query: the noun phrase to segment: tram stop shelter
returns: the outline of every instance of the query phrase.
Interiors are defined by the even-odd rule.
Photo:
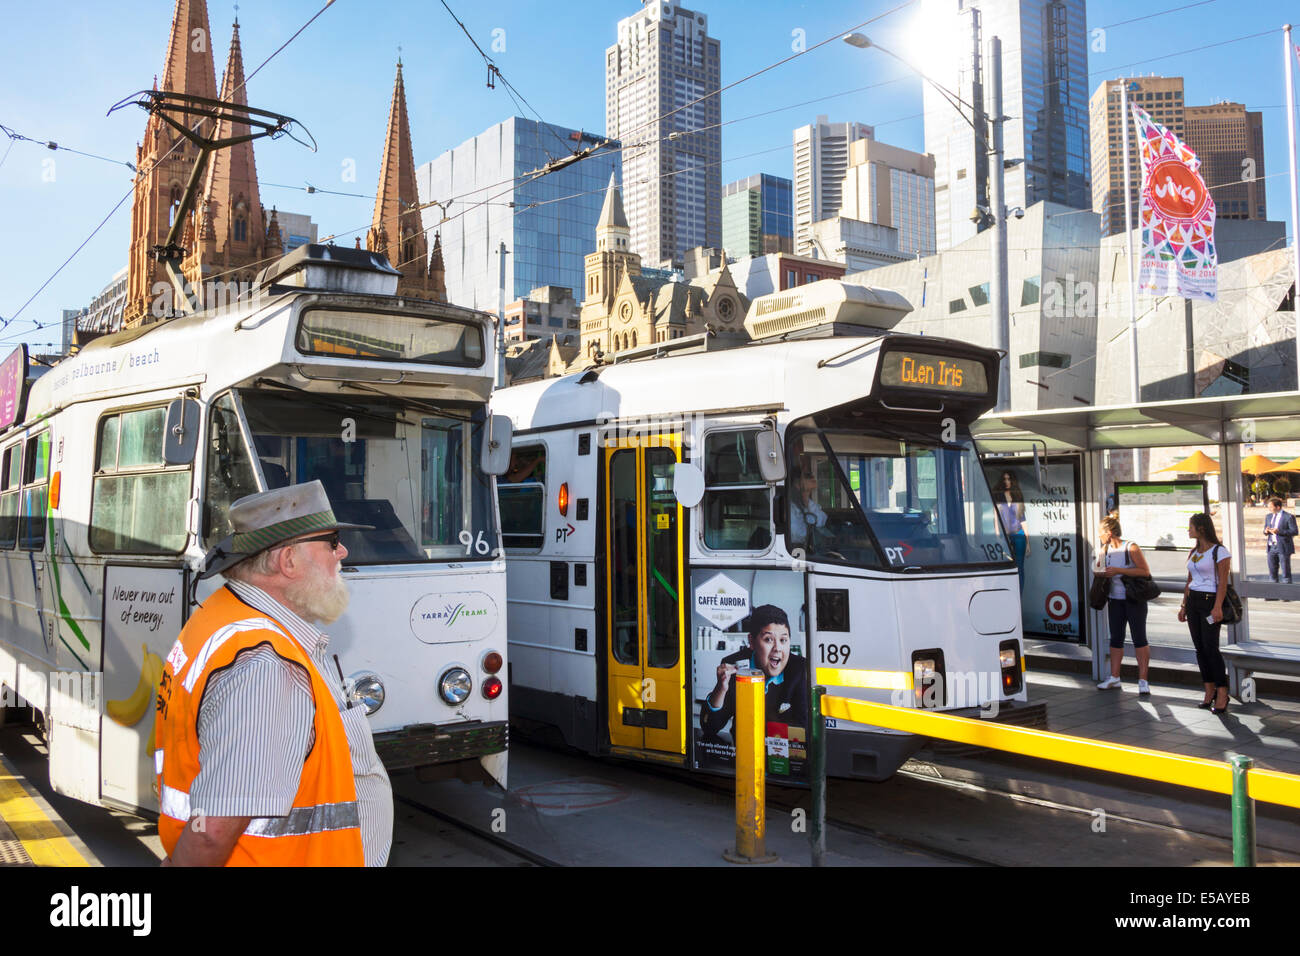
[[[1029,544],[1022,587],[1022,616],[1027,644],[1050,656],[1085,658],[1090,650],[1092,676],[1099,680],[1109,673],[1107,613],[1087,607],[1087,590],[1099,549],[1099,521],[1110,512],[1119,517],[1126,540],[1137,541],[1163,594],[1149,605],[1148,628],[1153,667],[1175,668],[1196,684],[1195,654],[1186,624],[1176,621],[1186,576],[1187,517],[1208,509],[1232,558],[1233,582],[1243,602],[1243,621],[1224,628],[1221,641],[1233,695],[1250,698],[1262,681],[1277,689],[1276,677],[1286,681],[1290,697],[1300,689],[1300,623],[1300,566],[1290,584],[1270,579],[1264,532],[1268,506],[1251,498],[1250,488],[1270,462],[1276,466],[1271,485],[1293,515],[1300,490],[1300,472],[1283,470],[1300,454],[1300,393],[1295,391],[1019,413],[988,413],[972,427],[996,501],[1001,487],[1017,484],[1024,503]],[[1132,660],[1132,641],[1126,640],[1126,663]]]

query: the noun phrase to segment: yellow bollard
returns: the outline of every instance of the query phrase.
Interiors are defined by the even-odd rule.
[[[765,678],[761,671],[741,670],[734,677],[736,689],[734,727],[736,751],[735,767],[736,775],[736,833],[734,850],[724,850],[724,858],[735,863],[764,863],[776,861],[776,857],[767,855],[765,841]]]

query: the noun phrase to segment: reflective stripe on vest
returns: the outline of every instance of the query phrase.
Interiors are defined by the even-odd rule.
[[[292,640],[276,623],[268,618],[262,617],[238,621],[220,628],[207,639],[192,662],[183,682],[186,691],[192,693],[195,685],[202,674],[212,656],[228,640],[236,634],[252,630],[271,630],[288,640]]]
[[[243,834],[252,837],[268,837],[299,836],[360,827],[358,803],[353,801],[294,808],[285,816],[251,818]],[[189,793],[164,785],[160,797],[160,813],[185,824],[193,815]]]

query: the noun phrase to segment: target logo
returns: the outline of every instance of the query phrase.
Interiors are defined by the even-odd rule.
[[[1045,604],[1046,612],[1050,618],[1056,621],[1065,621],[1072,613],[1072,604],[1068,595],[1064,591],[1056,590],[1048,594]]]

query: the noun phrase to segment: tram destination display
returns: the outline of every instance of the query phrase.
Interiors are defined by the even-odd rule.
[[[883,355],[879,385],[886,387],[948,392],[984,396],[988,391],[987,373],[983,361],[973,358],[943,356],[903,350],[890,350]]]
[[[765,675],[765,735],[766,771],[769,778],[785,782],[808,782],[808,743],[810,678],[802,575],[796,572],[729,568],[696,570],[692,575],[692,597],[694,757],[696,768],[733,773],[735,766],[735,672],[751,668]]]
[[[1194,514],[1209,512],[1207,484],[1204,480],[1171,482],[1137,482],[1115,483],[1115,501],[1126,537],[1144,548],[1173,549],[1185,545],[1187,524]]]

